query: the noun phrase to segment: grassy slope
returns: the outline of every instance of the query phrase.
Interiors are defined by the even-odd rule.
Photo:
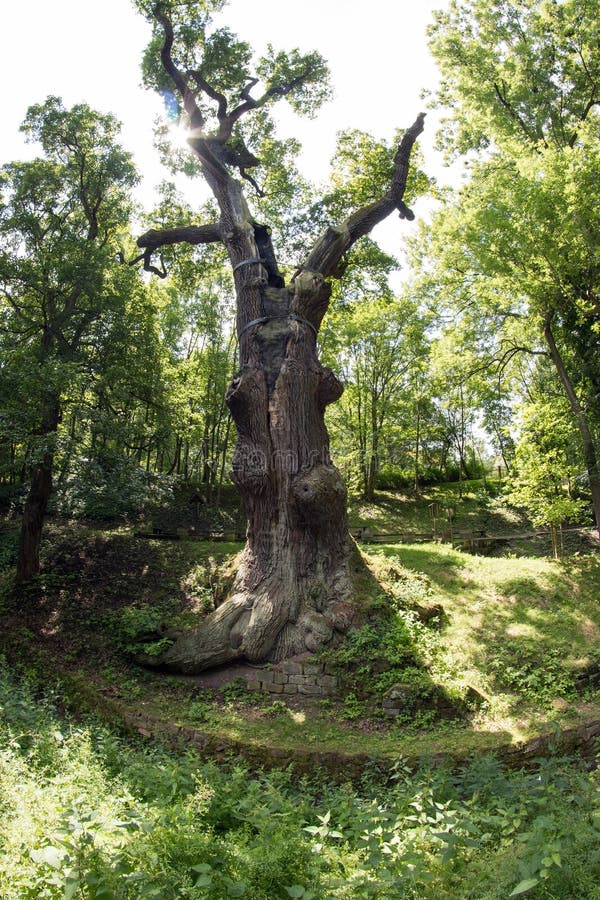
[[[274,719],[232,704],[219,718],[219,728],[233,738],[270,742],[286,747],[302,745],[334,750],[348,746],[348,731],[352,731],[352,746],[355,752],[424,754],[440,751],[462,753],[469,749],[488,749],[507,743],[519,742],[556,725],[566,727],[600,716],[600,707],[592,698],[573,695],[564,679],[563,661],[576,671],[591,663],[598,650],[600,631],[600,558],[588,556],[561,562],[545,559],[485,559],[435,545],[384,546],[370,557],[375,571],[381,572],[391,560],[397,571],[399,563],[409,573],[416,571],[428,576],[430,598],[444,606],[449,620],[441,636],[431,670],[435,681],[453,690],[470,683],[490,700],[470,722],[445,722],[417,729],[408,724],[370,728],[367,723],[342,724],[325,710],[279,712]],[[210,708],[201,708],[201,714],[208,718],[203,727],[211,727]],[[190,721],[182,704],[182,722]],[[509,670],[510,684],[501,679]]]
[[[441,532],[449,527],[447,510],[451,509],[453,513],[453,527],[459,530],[482,529],[491,534],[525,529],[529,523],[524,515],[495,500],[494,495],[502,488],[499,481],[488,481],[486,491],[481,480],[465,481],[462,485],[454,483],[426,486],[417,496],[412,492],[378,491],[374,502],[365,501],[356,496],[350,498],[349,515],[351,527],[369,526],[374,532],[427,532],[433,530],[431,505],[435,503],[438,507],[436,531]]]
[[[144,672],[129,661],[126,651],[140,625],[151,627],[162,621],[184,625],[194,620],[218,588],[215,570],[239,549],[239,544],[145,541],[120,528],[109,532],[53,524],[47,545],[47,572],[32,603],[4,617],[4,631],[18,637],[26,625],[60,665],[85,674],[112,700],[146,715],[245,743],[336,752],[350,748],[357,753],[417,755],[441,751],[461,753],[520,741],[557,723],[564,728],[600,716],[594,697],[575,695],[569,674],[592,663],[600,641],[600,557],[589,552],[558,562],[544,557],[479,557],[438,544],[388,545],[369,548],[372,569],[385,587],[399,594],[416,583],[429,601],[442,604],[448,618],[442,634],[425,651],[434,681],[459,695],[469,683],[489,699],[468,721],[430,723],[423,718],[390,725],[386,720],[365,716],[360,704],[324,702],[288,709],[271,697],[243,697],[234,687],[210,689],[203,679],[182,679]],[[389,525],[390,519],[423,528],[423,511],[427,509],[429,494],[415,501],[387,496],[369,512],[355,506],[350,519]],[[474,491],[463,499],[460,514],[479,522],[491,516],[489,504],[481,505]],[[491,513],[501,519],[513,514],[496,507]]]
[[[466,753],[523,738],[557,720],[567,727],[581,717],[600,718],[592,697],[572,698],[563,672],[590,662],[599,644],[600,555],[589,552],[557,562],[541,557],[479,558],[436,544],[370,547],[370,567],[391,594],[411,593],[444,606],[448,619],[439,639],[428,644],[432,676],[452,688],[468,680],[489,696],[488,705],[470,720],[425,727],[343,719],[352,706],[287,708],[271,698],[240,699],[234,685],[212,693],[197,679],[178,679],[145,672],[130,664],[125,649],[139,623],[192,620],[218,585],[215,570],[234,555],[240,545],[137,540],[128,529],[103,530],[55,524],[48,529],[44,579],[14,607],[0,589],[0,638],[32,673],[29,685],[0,663],[0,895],[8,900],[44,897],[170,898],[243,896],[257,900],[294,896],[315,900],[369,898],[503,900],[517,891],[538,900],[600,900],[598,850],[599,775],[573,760],[546,759],[533,771],[506,771],[492,758],[475,754],[453,770],[426,763],[412,773],[398,754]],[[238,761],[219,767],[186,745],[186,753],[175,753],[167,744],[125,739],[81,716],[80,699],[97,708],[100,697],[107,717],[125,712],[142,735],[155,728],[143,711],[173,725],[190,725],[212,736],[217,757],[226,737],[281,749],[284,765],[297,748],[391,754],[396,766],[386,781],[376,766],[367,766],[357,787],[349,783],[353,770],[339,758],[340,786],[320,778],[313,765],[305,779],[291,770],[266,774]],[[13,534],[0,535],[0,588],[8,583]],[[53,673],[62,668],[62,695],[40,702],[40,691],[52,692]],[[77,723],[64,716],[62,698],[78,709]],[[474,517],[487,514],[471,505]]]

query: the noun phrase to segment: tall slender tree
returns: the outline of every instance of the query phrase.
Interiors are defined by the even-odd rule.
[[[417,360],[426,356],[425,323],[414,300],[406,295],[394,298],[389,294],[374,301],[368,297],[350,304],[329,318],[326,331],[328,343],[325,349],[344,381],[345,393],[339,405],[341,422],[351,438],[364,498],[371,501],[374,497],[380,465],[385,457],[385,436],[391,432],[393,426],[407,437],[407,422],[396,421],[405,414],[411,380]]]
[[[596,519],[600,524],[600,406],[597,385],[597,337],[600,320],[598,177],[600,162],[598,143],[600,95],[599,0],[493,0],[452,0],[447,11],[437,13],[431,32],[431,47],[443,75],[437,101],[449,111],[441,140],[452,153],[479,154],[470,164],[469,178],[455,205],[445,209],[432,226],[438,250],[440,284],[453,278],[461,283],[451,288],[460,303],[489,304],[490,319],[502,314],[529,318],[555,366],[579,430]]]
[[[61,419],[64,399],[75,372],[79,371],[84,360],[89,360],[94,330],[128,288],[132,273],[117,260],[120,233],[127,224],[130,211],[129,191],[138,179],[129,155],[116,143],[119,127],[114,117],[101,115],[82,103],[67,111],[57,97],[49,97],[44,104],[30,107],[22,128],[29,139],[40,144],[45,155],[32,161],[8,164],[2,168],[0,215],[0,323],[7,354],[22,366],[21,397],[31,411],[28,420],[30,487],[24,506],[16,578],[25,582],[38,572],[41,535],[51,489],[56,435]]]

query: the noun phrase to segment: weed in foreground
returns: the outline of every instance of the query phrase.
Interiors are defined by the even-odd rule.
[[[573,759],[540,760],[535,771],[508,772],[494,758],[475,756],[458,770],[423,765],[416,773],[400,758],[388,772],[373,764],[358,787],[295,776],[290,770],[266,774],[235,762],[220,768],[193,755],[121,738],[100,725],[67,722],[56,714],[53,695],[40,695],[39,683],[12,674],[5,665],[0,672],[0,895],[8,900],[75,897],[106,898],[271,898],[421,898],[474,896],[481,900],[499,900],[510,896],[599,898],[600,785],[597,771],[588,772]]]

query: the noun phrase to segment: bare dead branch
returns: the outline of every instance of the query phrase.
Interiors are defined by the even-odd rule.
[[[225,96],[206,81],[202,75],[196,70],[190,70],[189,74],[194,80],[199,90],[206,94],[218,104],[217,116],[220,121],[227,117],[227,100]]]
[[[255,87],[259,80],[259,79],[255,77],[250,79],[248,83],[240,92],[240,98],[246,101],[253,101],[250,95],[250,91]]]
[[[137,239],[138,247],[144,248],[142,253],[129,262],[129,266],[133,266],[142,261],[144,270],[156,275],[161,278],[166,278],[168,273],[162,256],[160,258],[160,269],[152,264],[152,255],[158,248],[179,243],[188,243],[192,245],[198,245],[221,241],[221,236],[219,227],[216,223],[203,226],[183,226],[171,229],[156,230],[151,229]],[[122,263],[125,259],[120,253]]]
[[[398,210],[400,217],[411,220],[415,217],[403,200],[408,175],[411,152],[418,137],[423,132],[425,113],[420,113],[414,123],[403,135],[394,157],[394,170],[390,189],[382,198],[355,211],[340,226],[328,228],[317,241],[302,265],[303,269],[319,272],[325,277],[336,276],[341,259],[359,238],[370,233],[374,226],[391,214],[394,210]]]
[[[171,22],[165,13],[159,2],[154,8],[153,13],[163,29],[165,38],[161,51],[161,60],[164,68],[170,77],[181,96],[184,107],[189,117],[192,128],[202,130],[205,123],[204,118],[197,104],[193,93],[190,89],[185,78],[172,59],[171,53],[174,42],[174,30]]]
[[[153,251],[161,247],[178,243],[188,243],[192,245],[197,245],[218,242],[222,240],[219,225],[214,223],[200,226],[182,226],[169,229],[150,229],[138,238],[136,243],[138,247],[149,249]]]
[[[154,8],[154,14],[163,29],[165,38],[161,51],[161,60],[164,68],[181,96],[184,107],[189,117],[193,137],[189,141],[190,145],[196,152],[207,173],[211,175],[222,183],[226,182],[230,177],[226,168],[212,153],[205,139],[204,132],[205,120],[200,109],[197,104],[195,96],[183,74],[176,65],[172,58],[171,53],[174,42],[174,32],[172,24],[159,3]]]
[[[227,117],[227,123],[230,134],[233,126],[246,112],[263,107],[269,100],[275,97],[283,97],[290,93],[296,87],[302,84],[310,73],[310,66],[304,72],[293,79],[280,85],[273,86],[266,91],[258,98],[252,98],[249,91],[258,83],[258,79],[252,79],[239,94],[245,101],[229,113]]]

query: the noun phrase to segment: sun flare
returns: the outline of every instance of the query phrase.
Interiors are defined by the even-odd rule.
[[[179,149],[188,149],[189,147],[188,140],[190,136],[190,130],[182,125],[174,125],[169,128],[169,139],[174,148]]]

